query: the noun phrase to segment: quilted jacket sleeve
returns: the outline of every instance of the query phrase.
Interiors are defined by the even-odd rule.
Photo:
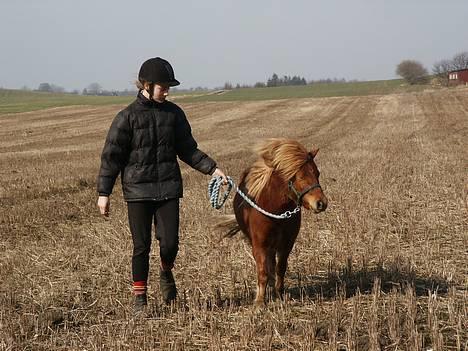
[[[205,153],[198,149],[197,141],[193,138],[190,125],[183,111],[180,108],[177,115],[176,132],[176,151],[179,158],[193,168],[204,174],[212,174],[216,168],[216,162]]]
[[[124,113],[120,112],[114,119],[108,132],[101,156],[101,164],[97,181],[97,190],[100,195],[110,195],[116,180],[120,172],[125,166],[127,162],[131,143],[131,135],[132,133],[127,116]]]

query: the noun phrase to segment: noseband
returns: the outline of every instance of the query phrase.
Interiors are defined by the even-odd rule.
[[[297,206],[301,206],[302,204],[302,198],[309,192],[317,188],[320,188],[321,190],[321,187],[319,183],[314,184],[308,187],[301,192],[298,191],[294,186],[293,182],[290,180],[288,183],[288,187],[290,191],[293,191],[297,198],[296,202]]]

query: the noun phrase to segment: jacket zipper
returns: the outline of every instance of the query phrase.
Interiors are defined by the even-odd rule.
[[[155,154],[156,160],[156,168],[155,172],[156,176],[156,182],[158,190],[158,195],[161,196],[161,189],[159,179],[159,172],[158,168],[159,163],[158,152],[159,147],[158,146],[159,139],[158,138],[158,123],[157,114],[155,109],[153,109],[153,113],[155,124],[155,150],[156,156]]]

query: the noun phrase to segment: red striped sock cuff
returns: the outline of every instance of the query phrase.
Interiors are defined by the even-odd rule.
[[[146,294],[147,290],[147,288],[146,281],[136,281],[134,282],[133,283],[133,292],[135,295],[139,295]]]

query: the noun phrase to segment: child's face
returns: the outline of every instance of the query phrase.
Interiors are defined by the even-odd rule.
[[[164,102],[166,98],[168,95],[170,87],[169,85],[161,83],[159,83],[154,85],[153,97],[153,101],[154,100],[158,102]]]

